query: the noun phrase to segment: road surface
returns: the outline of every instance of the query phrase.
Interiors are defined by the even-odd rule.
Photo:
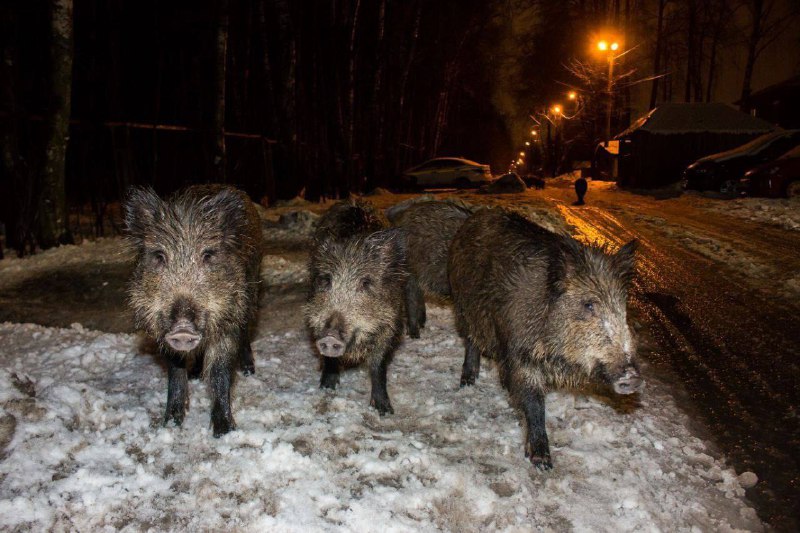
[[[550,190],[549,200],[562,212],[578,239],[618,245],[635,238],[641,243],[637,277],[631,300],[632,313],[643,326],[643,336],[649,339],[641,352],[659,371],[672,374],[686,394],[684,405],[699,417],[709,436],[733,462],[737,472],[754,471],[761,481],[748,494],[763,519],[779,530],[797,531],[800,514],[800,351],[800,306],[792,285],[785,284],[800,272],[800,233],[697,209],[687,202],[661,201],[649,197],[611,191],[590,195],[590,205],[574,208],[569,195]]]

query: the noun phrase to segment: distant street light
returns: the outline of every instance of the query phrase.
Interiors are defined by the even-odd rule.
[[[561,106],[559,105],[554,105],[551,109],[554,114],[557,115],[561,114],[562,110]]]
[[[539,133],[535,130],[531,130],[531,135],[533,136],[537,136],[538,134]]]
[[[601,51],[607,51],[608,49],[608,45],[607,41],[603,40],[602,40],[597,43],[597,48]]]
[[[525,157],[525,152],[523,151],[522,150],[519,154],[521,158],[524,157]]]
[[[530,141],[525,141],[525,146],[529,146],[531,145]]]
[[[576,100],[577,96],[577,93],[574,91],[569,91],[567,95],[569,100]]]

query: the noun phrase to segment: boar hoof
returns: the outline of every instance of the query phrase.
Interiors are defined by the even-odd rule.
[[[462,388],[466,386],[471,386],[475,384],[476,379],[476,375],[471,373],[469,374],[465,374],[463,372],[461,378],[460,383],[460,387]]]
[[[339,374],[335,374],[331,373],[332,374],[323,374],[321,378],[320,384],[320,388],[327,389],[335,390],[339,382]]]
[[[531,443],[529,442],[526,446],[526,450],[525,454],[529,459],[532,464],[537,470],[544,471],[553,469],[548,442],[541,442]]]
[[[235,425],[232,420],[220,419],[219,420],[215,419],[213,422],[213,434],[214,438],[218,438],[226,434],[235,429]]]
[[[387,414],[394,414],[394,411],[392,407],[388,398],[382,398],[380,399],[372,398],[370,404],[373,407],[377,410],[380,416],[384,416]]]
[[[255,368],[253,364],[243,364],[241,369],[244,376],[250,376],[255,374]]]
[[[418,327],[414,327],[414,328],[409,327],[408,330],[408,336],[413,339],[419,339],[420,337],[420,331]]]
[[[170,421],[174,421],[175,427],[180,427],[183,422],[185,414],[183,408],[180,406],[176,407],[168,407],[164,419],[163,426],[168,426]]]

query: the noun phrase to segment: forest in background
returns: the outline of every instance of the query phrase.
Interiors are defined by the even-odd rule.
[[[171,2],[118,0],[9,0],[0,7],[0,144],[0,209],[8,246],[21,254],[71,241],[79,230],[77,212],[94,220],[91,232],[96,236],[118,231],[109,212],[131,185],[147,184],[164,194],[191,183],[217,181],[235,184],[265,204],[302,194],[312,200],[397,185],[402,170],[434,156],[462,156],[490,164],[502,173],[534,116],[573,87],[581,92],[583,112],[568,133],[586,147],[601,138],[600,118],[607,93],[604,62],[590,53],[592,38],[612,31],[630,52],[620,59],[611,92],[614,103],[613,129],[617,132],[628,125],[633,101],[645,87],[651,107],[662,101],[712,101],[727,55],[741,56],[742,107],[746,109],[754,67],[764,52],[797,18],[792,0],[459,0],[342,0],[323,2],[304,0],[179,0]]]

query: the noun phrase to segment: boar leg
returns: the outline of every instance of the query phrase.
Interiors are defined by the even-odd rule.
[[[187,371],[189,379],[196,380],[201,379],[202,375],[202,371],[204,366],[204,356],[201,352],[194,357],[194,360],[191,366]]]
[[[166,412],[164,419],[164,425],[168,424],[170,420],[174,420],[176,427],[182,424],[188,404],[188,380],[186,366],[186,361],[183,357],[173,354],[166,354],[168,366],[168,388]]]
[[[230,393],[233,377],[233,363],[232,358],[221,355],[214,359],[209,371],[209,382],[211,393],[212,410],[211,417],[214,437],[219,437],[235,429],[235,423],[232,415],[230,399]]]
[[[469,337],[465,337],[465,357],[462,369],[462,373],[460,383],[460,387],[474,384],[479,375],[481,354],[480,350],[470,341]]]
[[[405,291],[407,322],[407,329],[409,337],[417,339],[420,338],[420,328],[424,327],[426,320],[426,312],[425,307],[424,294],[415,276],[411,275],[406,282]]]
[[[524,412],[527,424],[527,437],[525,451],[526,455],[536,469],[543,470],[552,469],[552,465],[545,423],[545,396],[543,391],[535,388],[526,394],[520,391],[523,395],[522,400],[522,408]]]
[[[339,359],[331,357],[323,357],[323,366],[320,384],[320,388],[325,388],[335,390],[335,389],[339,382]]]
[[[381,416],[394,413],[393,409],[390,402],[387,390],[387,372],[390,359],[389,352],[380,357],[375,357],[370,362],[371,394],[370,405],[376,408]]]
[[[241,335],[240,341],[239,356],[240,365],[243,375],[247,376],[255,374],[255,366],[253,353],[247,329],[246,327]]]

